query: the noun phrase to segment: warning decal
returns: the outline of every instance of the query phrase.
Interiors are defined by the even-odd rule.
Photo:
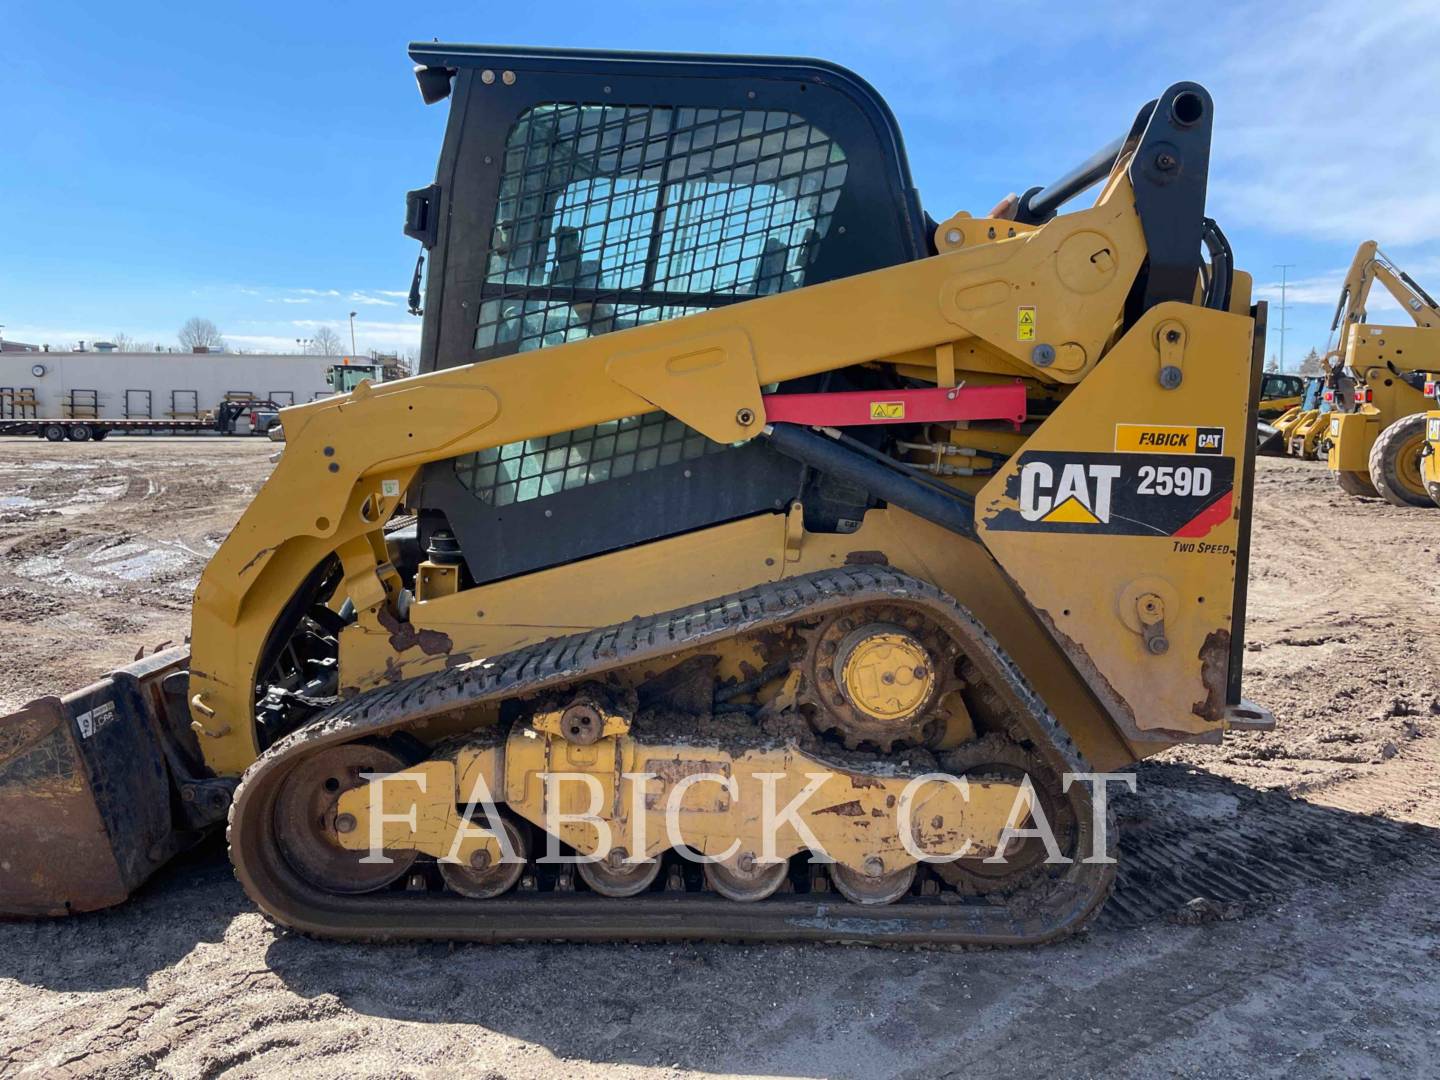
[[[905,401],[872,401],[869,405],[870,420],[903,420],[905,416]]]
[[[1177,463],[1172,451],[1152,455],[1129,452],[1109,453],[1080,453],[1039,451],[1022,453],[1018,471],[1007,480],[1006,496],[1015,502],[991,513],[983,523],[991,530],[1178,537],[1202,537],[1230,517],[1233,487],[1234,459],[1222,456]]]
[[[1116,425],[1115,450],[1126,452],[1183,454],[1223,454],[1225,428],[1121,423]]]
[[[1036,332],[1036,308],[1032,306],[1019,306],[1017,310],[1017,339],[1023,341],[1034,340]]]
[[[105,701],[91,709],[76,715],[75,720],[81,739],[91,739],[96,733],[116,719],[116,706],[114,701]]]

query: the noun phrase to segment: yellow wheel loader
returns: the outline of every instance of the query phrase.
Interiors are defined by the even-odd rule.
[[[1278,435],[1277,444],[1281,447],[1288,449],[1290,437],[1297,426],[1306,418],[1312,415],[1317,410],[1308,410],[1299,405],[1294,405],[1270,422]]]
[[[1304,390],[1300,400],[1270,422],[1275,433],[1273,437],[1261,442],[1261,451],[1270,454],[1295,456],[1310,459],[1315,458],[1320,438],[1327,429],[1329,400],[1322,407],[1320,399],[1325,380],[1317,375],[1303,380]],[[1260,417],[1264,420],[1264,399],[1262,395]],[[1272,374],[1266,374],[1267,381],[1276,377]]]
[[[1329,414],[1327,461],[1341,488],[1353,495],[1379,496],[1395,505],[1432,506],[1421,472],[1421,453],[1425,444],[1425,372],[1440,367],[1440,308],[1418,283],[1381,252],[1373,240],[1359,246],[1343,288],[1331,330],[1339,332],[1339,350],[1327,350],[1327,367],[1346,373],[1354,380],[1353,393],[1336,390],[1336,411]],[[1369,290],[1378,279],[1413,319],[1415,326],[1370,325],[1366,309]]]
[[[1306,460],[1317,460],[1322,452],[1322,444],[1328,432],[1329,411],[1321,410],[1311,410],[1295,425],[1291,435],[1290,454]]]
[[[1213,102],[1197,83],[1170,85],[1090,158],[1052,184],[1006,198],[990,215],[930,218],[920,206],[892,113],[858,76],[822,61],[426,45],[411,46],[423,99],[452,104],[435,182],[407,196],[406,232],[424,246],[411,301],[424,314],[421,374],[285,410],[279,464],[205,570],[195,595],[192,642],[0,720],[0,911],[54,915],[117,904],[173,854],[224,823],[238,880],[276,922],[316,935],[355,939],[795,939],[933,944],[1030,944],[1081,928],[1103,905],[1116,873],[1102,774],[1178,743],[1218,743],[1226,729],[1274,725],[1240,691],[1263,313],[1205,204]],[[1098,184],[1092,205],[1060,211]]]
[[[1328,372],[1323,376],[1310,377],[1304,404],[1305,410],[1290,426],[1288,433],[1287,453],[1308,460],[1315,460],[1328,451],[1329,414],[1334,411],[1334,403],[1337,391],[1338,379]]]

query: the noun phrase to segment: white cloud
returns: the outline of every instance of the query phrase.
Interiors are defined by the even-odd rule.
[[[407,322],[389,322],[357,319],[354,324],[360,353],[370,349],[411,351],[418,350],[420,340],[421,324],[419,319]],[[336,325],[322,320],[292,320],[291,325],[302,331],[312,331],[322,326],[329,326],[334,330]]]
[[[1225,111],[1223,126],[1217,129],[1214,158],[1224,181],[1211,187],[1223,215],[1276,231],[1354,243],[1373,235],[1396,247],[1440,240],[1440,190],[1433,181],[1440,172],[1440,128],[1421,119],[1418,104],[1431,100],[1440,81],[1440,25],[1432,0],[1403,0],[1359,7],[1340,0],[1302,6],[1246,7],[1211,45],[1232,57],[1214,90]]]
[[[242,348],[249,352],[259,352],[279,354],[292,354],[298,351],[297,342],[294,336],[286,337],[278,335],[256,334],[231,334],[225,335],[228,343],[233,347]]]
[[[1344,270],[1338,270],[1330,274],[1290,280],[1286,284],[1286,302],[1291,305],[1310,305],[1333,306],[1337,301],[1340,284],[1344,277]],[[1274,281],[1266,283],[1256,283],[1254,290],[1256,298],[1278,303],[1281,297],[1281,282]]]
[[[117,330],[123,330],[134,340],[144,343],[156,343],[162,346],[174,345],[175,329],[160,331],[152,329],[130,330],[123,327],[102,330],[94,327],[58,326],[51,324],[7,324],[2,332],[6,341],[19,341],[36,345],[49,345],[55,351],[69,351],[81,341],[87,342],[87,346],[96,341],[108,341]]]
[[[398,306],[393,298],[409,295],[405,293],[382,290],[352,288],[347,290],[336,289],[265,287],[261,288],[242,286],[237,289],[242,295],[262,298],[268,303],[279,303],[295,305],[317,303],[333,300],[342,300],[346,303],[365,306],[394,307]]]

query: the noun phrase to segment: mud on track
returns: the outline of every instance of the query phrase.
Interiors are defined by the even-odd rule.
[[[1432,584],[1440,568],[1440,514],[1343,496],[1317,464],[1261,460],[1245,689],[1282,717],[1276,733],[1233,735],[1224,747],[1177,751],[1139,767],[1139,795],[1123,801],[1120,888],[1099,924],[1080,939],[1038,951],[937,953],[810,947],[659,946],[355,947],[278,934],[249,908],[217,846],[182,859],[123,909],[62,922],[0,923],[0,1076],[333,1075],[535,1077],[721,1074],[819,1076],[1434,1076],[1440,1052],[1440,603]],[[165,639],[182,638],[194,576],[268,470],[269,443],[243,440],[108,440],[102,448],[0,440],[0,708],[87,679]]]

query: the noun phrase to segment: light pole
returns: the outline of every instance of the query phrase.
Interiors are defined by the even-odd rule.
[[[1288,277],[1287,279],[1288,269],[1293,268],[1296,264],[1275,264],[1282,272],[1282,279],[1280,284],[1281,300],[1279,307],[1280,319],[1280,324],[1278,328],[1280,337],[1280,346],[1279,369],[1282,374],[1285,370],[1285,335],[1288,328],[1286,324],[1286,317],[1288,310]]]
[[[356,354],[355,334],[354,321],[358,312],[353,311],[349,313],[350,328],[350,332],[352,340],[352,355]]]

